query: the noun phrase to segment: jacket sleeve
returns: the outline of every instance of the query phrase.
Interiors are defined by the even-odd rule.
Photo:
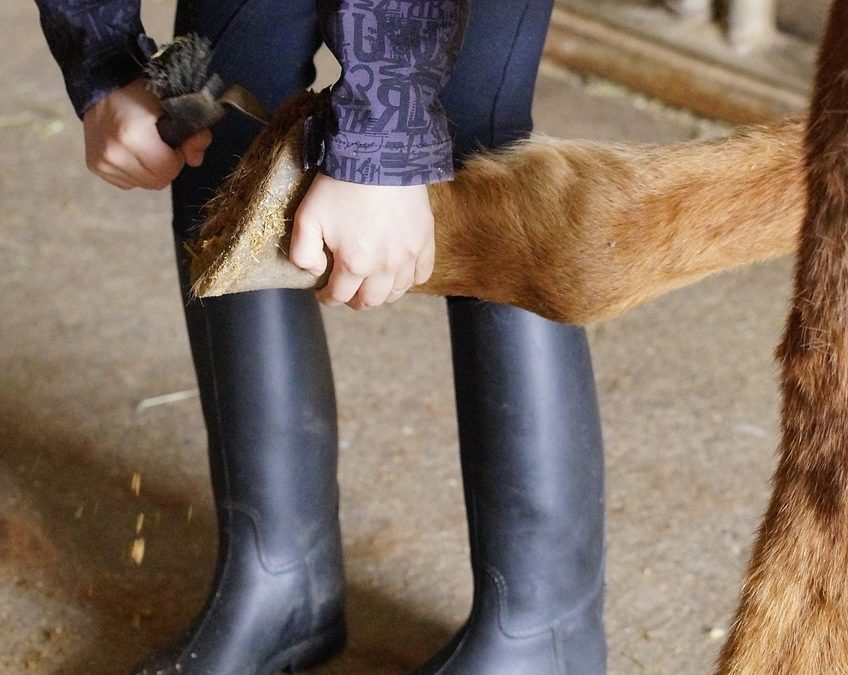
[[[36,0],[40,15],[42,28],[53,56],[60,65],[73,106],[80,117],[95,102],[110,92],[131,82],[142,74],[143,56],[139,41],[144,33],[140,17],[140,0]]]
[[[468,0],[319,0],[325,41],[341,64],[342,76],[332,89],[331,102],[338,128],[327,136],[322,171],[332,177],[357,183],[381,185],[414,185],[448,180],[453,177],[452,144],[444,111],[438,100],[438,95],[449,79],[459,51],[465,26]]]

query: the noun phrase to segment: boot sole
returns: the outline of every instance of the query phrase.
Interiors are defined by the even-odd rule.
[[[342,651],[346,643],[346,625],[342,622],[310,639],[292,647],[278,654],[266,664],[265,669],[261,671],[262,675],[276,675],[280,673],[297,673],[325,662]]]

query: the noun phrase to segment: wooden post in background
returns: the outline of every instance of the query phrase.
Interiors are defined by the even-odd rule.
[[[713,4],[712,0],[664,0],[664,6],[682,18],[707,21],[711,19],[713,15]]]
[[[791,0],[676,0],[556,0],[546,50],[546,63],[600,76],[709,117],[739,123],[751,123],[804,112],[808,102],[815,54],[815,42],[777,28],[776,10]],[[806,0],[815,9],[822,0]]]
[[[738,51],[745,53],[767,46],[772,42],[776,31],[776,0],[729,0],[727,6],[726,26],[728,39],[733,47]]]

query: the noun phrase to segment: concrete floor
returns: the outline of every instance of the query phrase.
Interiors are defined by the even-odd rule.
[[[140,655],[186,624],[204,597],[215,548],[202,425],[173,270],[167,195],[116,191],[85,172],[81,134],[37,26],[33,3],[0,3],[0,85],[0,204],[0,609],[0,673],[121,675]],[[790,263],[783,261],[709,279],[590,330],[605,426],[608,470],[608,628],[612,674],[702,675],[709,672],[732,610],[755,526],[767,498],[777,432],[777,396],[772,351],[779,339],[790,286]],[[444,305],[438,298],[409,297],[393,307],[362,315],[344,309],[325,312],[337,376],[342,442],[342,512],[350,590],[351,643],[345,655],[315,672],[321,675],[392,675],[405,673],[439,645],[468,612],[470,592]],[[555,135],[664,143],[714,131],[712,126],[605,85],[542,73],[536,106],[539,130]],[[147,1],[147,27],[154,36],[166,37],[172,2]],[[147,551],[140,567],[130,560],[140,514]],[[140,403],[173,392],[188,392],[183,400],[148,408]]]

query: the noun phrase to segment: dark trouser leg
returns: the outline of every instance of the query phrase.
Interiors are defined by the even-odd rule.
[[[451,299],[449,304],[462,463],[475,586],[474,605],[468,622],[447,646],[419,671],[417,675],[600,675],[605,672],[606,653],[602,615],[603,589],[603,458],[599,419],[588,345],[582,328],[554,323],[520,309],[468,299]],[[531,126],[530,101],[550,6],[549,0],[474,0],[465,44],[456,72],[442,100],[456,127],[456,147],[460,156],[482,146],[495,146],[527,134]]]
[[[289,667],[297,669],[327,658],[342,646],[344,638],[342,561],[338,517],[336,410],[330,364],[319,309],[311,292],[265,291],[186,303],[186,318],[209,438],[209,460],[219,525],[219,553],[213,587],[204,609],[184,636],[139,668],[138,672],[195,675],[268,675]],[[253,89],[270,107],[308,84],[312,76],[311,58],[317,45],[313,0],[282,4],[269,0],[195,2],[193,13],[185,3],[180,11],[180,33],[189,28],[219,39],[214,70]],[[202,168],[185,172],[174,185],[174,227],[183,293],[187,297],[187,258],[181,244],[192,236],[200,219],[200,208],[243,152],[257,128],[234,115],[215,129],[215,141]]]

